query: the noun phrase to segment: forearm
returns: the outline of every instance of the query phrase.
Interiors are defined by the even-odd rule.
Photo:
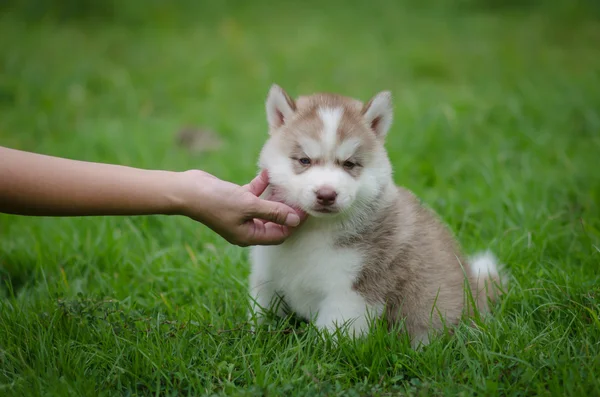
[[[0,147],[0,212],[25,215],[64,216],[178,214],[182,206],[178,174],[173,172],[145,170],[122,166],[79,161],[34,154]]]

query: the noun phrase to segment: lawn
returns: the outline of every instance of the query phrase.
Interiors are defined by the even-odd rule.
[[[412,189],[448,223],[468,253],[490,247],[509,269],[512,283],[490,318],[436,340],[423,351],[412,351],[407,341],[376,326],[367,339],[334,345],[308,326],[281,321],[252,333],[246,321],[248,261],[246,249],[231,246],[203,226],[181,217],[34,218],[0,215],[0,395],[293,395],[600,395],[600,13],[592,1],[541,7],[532,2],[502,7],[498,1],[462,1],[451,7],[442,1],[324,2],[222,2],[207,8],[192,2],[125,2],[111,14],[92,9],[42,18],[45,2],[27,1],[19,9],[0,13],[0,145],[78,159],[173,170],[199,168],[236,183],[245,183],[255,174],[258,153],[267,135],[263,101],[273,81],[293,95],[329,90],[365,100],[384,88],[393,91],[396,117],[387,141],[397,183]],[[221,144],[208,151],[179,144],[178,135],[185,127],[212,131]]]

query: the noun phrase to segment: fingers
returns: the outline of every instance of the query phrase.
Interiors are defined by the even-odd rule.
[[[270,222],[263,221],[258,219],[254,219],[248,221],[242,225],[238,232],[239,234],[237,237],[231,236],[227,240],[231,243],[241,247],[265,245],[278,245],[284,242],[291,234],[293,230],[290,228]]]
[[[279,225],[283,225],[293,227],[300,225],[301,219],[297,212],[292,208],[282,203],[258,199],[257,200],[254,209],[250,215],[253,218],[257,218],[272,222]]]
[[[264,170],[257,176],[246,186],[252,194],[256,196],[260,196],[266,189],[269,184],[268,171]]]
[[[276,202],[283,204],[283,201],[276,193],[272,192],[270,196],[266,198],[256,211],[255,217],[265,219],[276,223],[294,227],[306,218],[307,214],[303,211],[299,209],[290,207],[286,205],[277,207],[271,206],[268,209],[265,201]],[[244,186],[255,196],[261,196],[268,186],[269,184],[269,178],[267,170],[262,170],[260,174],[256,177],[248,184]],[[297,215],[300,221],[298,223],[293,215],[287,222],[283,214],[272,211],[281,211],[285,210],[289,213],[291,211]],[[260,215],[266,212],[269,216],[266,218]]]
[[[283,243],[287,237],[291,234],[290,228],[270,222],[266,222],[264,223],[256,219],[253,221],[248,222],[249,232],[249,245],[277,245]]]

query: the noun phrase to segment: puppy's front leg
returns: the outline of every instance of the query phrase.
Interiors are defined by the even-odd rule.
[[[332,333],[339,327],[342,331],[347,331],[351,337],[360,337],[368,333],[370,320],[373,315],[377,316],[381,313],[381,309],[368,304],[360,294],[350,290],[351,291],[333,291],[323,300],[316,320],[315,325],[321,329],[325,329]]]
[[[285,315],[284,305],[275,289],[274,284],[268,277],[266,274],[259,272],[252,272],[250,279],[250,284],[251,306],[249,315],[250,319],[255,318],[260,325],[263,322],[266,310],[267,311],[274,309],[278,317],[284,317]]]

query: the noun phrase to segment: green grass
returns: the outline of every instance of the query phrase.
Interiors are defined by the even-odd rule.
[[[230,246],[203,226],[179,217],[52,219],[0,215],[0,395],[324,395],[380,395],[399,393],[422,395],[600,395],[600,22],[592,8],[484,8],[465,1],[455,10],[439,2],[379,2],[333,2],[320,8],[300,2],[285,6],[224,2],[217,8],[180,10],[153,2],[153,7],[130,6],[109,19],[27,19],[22,11],[0,15],[0,145],[73,158],[171,170],[199,168],[240,184],[255,175],[257,155],[267,135],[263,102],[270,84],[276,81],[294,95],[327,90],[367,99],[379,90],[391,89],[395,97],[395,122],[387,142],[397,182],[415,191],[446,220],[468,253],[489,247],[506,263],[512,278],[511,287],[488,320],[435,341],[420,353],[411,350],[406,340],[376,328],[367,340],[334,345],[320,339],[313,328],[280,322],[253,335],[246,321],[248,263],[246,250]],[[216,130],[225,144],[218,152],[194,154],[175,145],[175,133],[187,124]]]

